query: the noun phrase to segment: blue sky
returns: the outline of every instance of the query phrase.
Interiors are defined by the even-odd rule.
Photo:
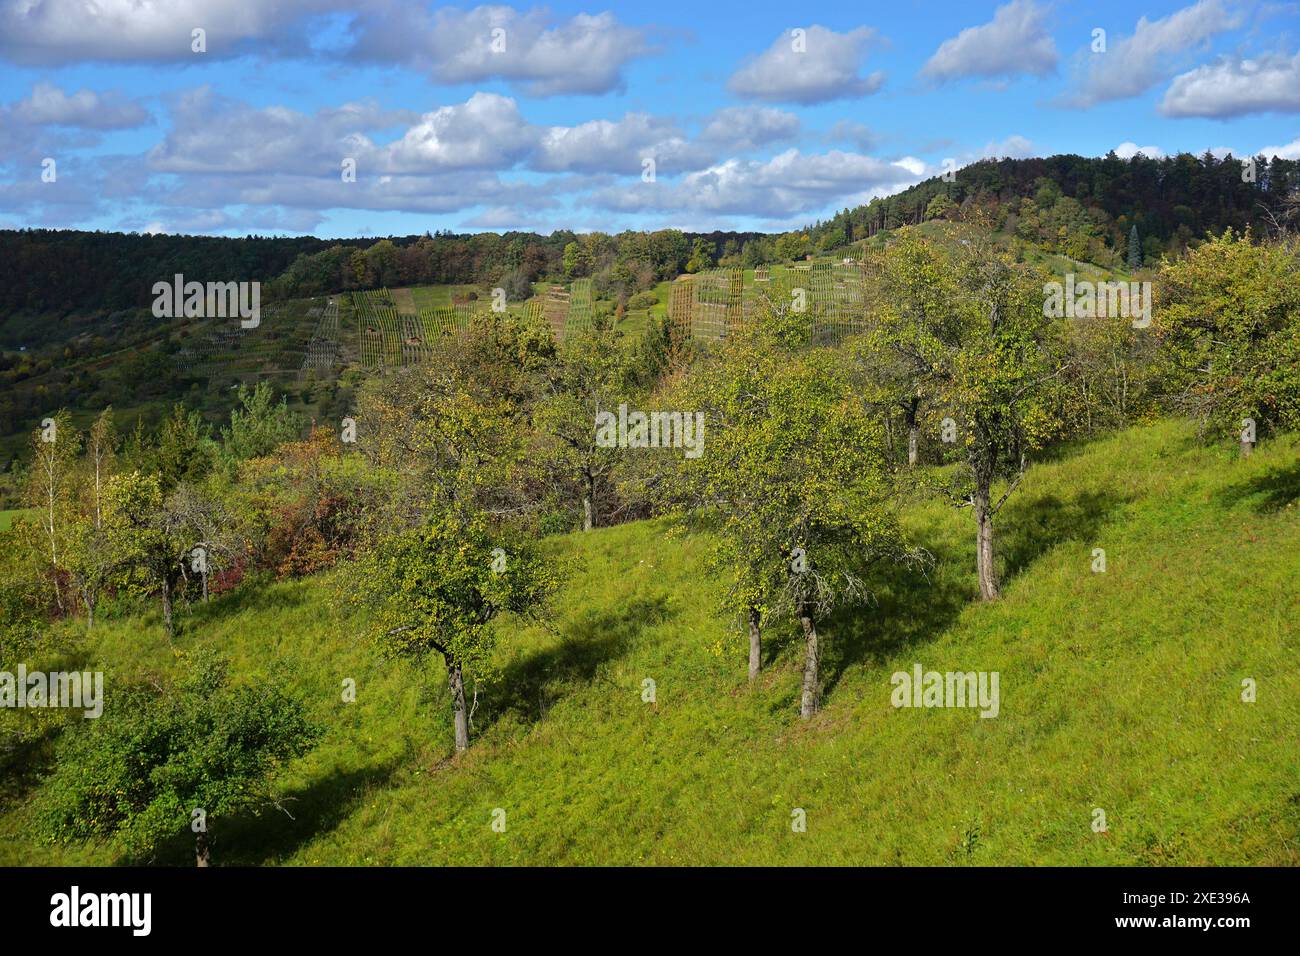
[[[1300,156],[1300,4],[1220,0],[1181,2],[840,3],[684,2],[461,6],[365,0],[0,0],[0,225],[227,234],[388,235],[438,230],[786,229],[905,187],[944,168],[987,156],[1225,151]],[[344,182],[343,161],[355,161],[355,182]],[[205,31],[203,52],[193,50],[195,28]],[[53,159],[53,182],[41,177]]]

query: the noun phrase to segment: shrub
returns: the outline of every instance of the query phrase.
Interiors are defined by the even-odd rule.
[[[66,842],[95,835],[115,836],[129,854],[138,858],[152,854],[164,841],[197,826],[196,811],[201,811],[203,824],[196,837],[196,858],[200,867],[208,863],[207,823],[258,803],[258,789],[281,763],[308,752],[318,735],[300,702],[288,696],[277,684],[231,685],[225,663],[215,656],[196,656],[185,679],[160,695],[153,689],[133,689],[118,696],[115,704],[85,730],[68,735],[61,744],[57,770],[47,782],[38,812],[43,831],[53,840]]]

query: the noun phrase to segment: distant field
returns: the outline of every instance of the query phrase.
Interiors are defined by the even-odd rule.
[[[671,291],[672,281],[666,280],[658,283],[649,291],[656,297],[656,303],[648,308],[633,309],[629,307],[622,322],[618,327],[625,335],[634,336],[642,334],[647,328],[652,317],[664,317],[667,313],[667,304]],[[752,281],[752,270],[749,274],[749,281]]]
[[[395,298],[399,292],[410,298],[412,312],[425,309],[444,308],[451,305],[458,299],[465,300],[470,293],[475,293],[481,297],[483,292],[476,285],[424,285],[393,291]],[[408,309],[399,305],[399,311],[408,311]]]
[[[410,288],[399,288],[391,291],[394,306],[399,313],[410,314],[416,314],[418,308],[416,304],[414,295]]]
[[[10,510],[0,510],[0,531],[7,531],[12,527],[14,520],[23,515],[31,513],[32,509],[12,509]]]

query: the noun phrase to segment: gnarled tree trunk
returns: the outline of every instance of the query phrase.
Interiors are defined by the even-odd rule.
[[[210,866],[210,852],[208,844],[206,832],[201,831],[196,834],[195,850],[197,867],[206,868]]]
[[[469,745],[468,714],[466,706],[462,668],[458,665],[448,662],[449,685],[452,693],[453,702],[455,733],[455,748],[457,752],[466,751]]]
[[[993,518],[990,502],[991,492],[988,486],[982,484],[976,491],[974,498],[974,507],[977,526],[977,568],[981,598],[987,601],[996,600],[1000,595],[994,558],[994,541]]]
[[[808,719],[818,710],[820,693],[819,682],[819,651],[817,630],[811,615],[811,609],[805,605],[800,608],[799,617],[805,637],[806,651],[802,690],[800,715],[802,719]]]

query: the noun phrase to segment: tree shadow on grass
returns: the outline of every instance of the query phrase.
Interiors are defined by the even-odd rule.
[[[907,647],[925,645],[948,629],[967,606],[978,599],[975,545],[976,527],[970,510],[964,510],[968,534],[958,538],[926,543],[931,549],[935,564],[925,573],[904,564],[881,564],[869,575],[874,600],[866,605],[843,609],[822,623],[829,637],[822,656],[823,694],[831,693],[849,667],[863,662],[880,663]],[[1066,500],[1049,493],[1010,499],[998,525],[997,547],[1004,585],[1058,543],[1075,540],[1089,545],[1127,499],[1116,492],[1085,490]]]
[[[213,597],[206,603],[198,599],[178,605],[180,621],[196,625],[210,618],[232,615],[245,611],[283,610],[300,606],[307,601],[307,588],[302,586],[294,587],[276,587],[269,583],[260,583],[252,586],[242,586]]]
[[[389,763],[327,776],[277,797],[283,810],[273,806],[261,806],[257,812],[245,811],[230,817],[208,819],[213,866],[264,865],[288,857],[315,838],[336,828],[362,801],[370,790],[388,783],[397,763]],[[194,866],[194,835],[187,830],[166,841],[158,850],[152,862],[161,865]],[[125,860],[130,864],[144,861]]]
[[[1088,546],[1087,557],[1102,527],[1110,522],[1118,509],[1132,499],[1115,491],[1087,489],[1078,492],[1071,498],[1063,498],[1051,492],[1028,496],[1018,500],[1013,497],[996,523],[996,529],[999,533],[995,547],[1002,561],[1002,582],[1007,582],[1019,574],[1045,553],[1061,543],[1072,541]],[[974,527],[972,523],[971,535],[972,543],[970,561],[974,562]]]
[[[17,803],[26,799],[38,789],[42,778],[54,770],[57,762],[59,742],[65,731],[76,733],[84,719],[84,709],[68,708],[10,709],[0,716],[0,810],[9,802]],[[59,672],[93,672],[102,666],[94,663],[84,635],[79,635],[71,641],[27,662],[30,671]],[[12,671],[17,665],[10,663],[6,668]]]
[[[566,694],[572,685],[593,681],[602,665],[628,651],[643,630],[667,620],[677,612],[669,606],[667,595],[658,595],[648,598],[631,598],[612,611],[589,611],[563,628],[563,640],[546,650],[513,660],[504,668],[501,681],[493,687],[501,688],[475,718],[476,731],[480,726],[483,730],[511,711],[525,722],[532,723],[542,720],[548,707]]]
[[[197,599],[177,600],[175,618],[177,642],[182,642],[204,632],[206,628],[241,612],[264,613],[299,608],[308,602],[305,588],[273,588],[265,584],[255,586],[241,587],[213,597],[207,602]],[[162,627],[161,611],[157,610],[151,617],[158,628]]]
[[[1217,496],[1221,504],[1228,507],[1247,502],[1257,515],[1274,513],[1300,500],[1300,461],[1286,465],[1281,465],[1244,481],[1228,486],[1220,491]]]
[[[0,811],[8,805],[21,803],[38,789],[41,778],[55,767],[56,743],[64,726],[50,723],[23,732],[0,726]]]
[[[931,552],[935,563],[927,571],[906,564],[888,563],[877,565],[870,577],[872,600],[866,604],[842,609],[823,622],[819,629],[828,635],[822,656],[823,696],[829,695],[850,667],[867,662],[878,664],[904,648],[926,644],[945,631],[978,594],[973,575],[956,571],[968,557],[973,569],[974,555],[973,544],[969,554],[950,543]]]

